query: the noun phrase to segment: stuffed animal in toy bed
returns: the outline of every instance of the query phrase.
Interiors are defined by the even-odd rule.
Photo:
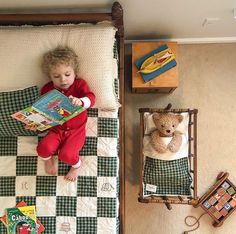
[[[152,116],[154,124],[155,124],[156,128],[151,134],[151,144],[155,150],[159,153],[165,153],[169,151],[173,153],[179,152],[178,151],[182,143],[182,138],[181,134],[183,134],[177,130],[176,129],[183,119],[183,116],[179,114],[167,113],[154,113]],[[165,138],[169,138],[167,137],[171,138],[170,142],[168,143],[165,142]]]

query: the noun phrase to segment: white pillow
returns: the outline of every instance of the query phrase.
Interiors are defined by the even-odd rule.
[[[40,64],[42,56],[45,52],[54,48],[59,45],[67,45],[75,50],[78,56],[79,62],[79,76],[86,80],[91,89],[96,94],[96,102],[94,107],[98,108],[113,109],[119,107],[114,85],[114,76],[117,66],[114,62],[113,53],[113,49],[115,38],[116,29],[111,25],[107,23],[102,23],[95,25],[89,24],[71,25],[49,26],[34,27],[32,26],[10,27],[4,27],[0,28],[0,53],[1,75],[2,79],[1,86],[1,91],[11,90],[36,85],[41,87],[50,80],[42,73]]]

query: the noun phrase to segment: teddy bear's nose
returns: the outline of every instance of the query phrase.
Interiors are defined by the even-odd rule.
[[[167,133],[170,133],[170,130],[166,130]]]

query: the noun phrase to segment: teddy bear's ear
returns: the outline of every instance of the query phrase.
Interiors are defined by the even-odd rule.
[[[155,113],[152,115],[153,121],[158,120],[161,118],[161,114],[159,113]]]
[[[179,114],[178,116],[177,114],[177,116],[179,123],[181,123],[183,119],[183,116]]]

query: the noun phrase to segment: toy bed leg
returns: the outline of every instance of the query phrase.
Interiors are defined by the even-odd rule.
[[[165,204],[168,210],[171,210],[172,208],[171,204],[167,202],[165,202]],[[163,200],[168,200],[168,197],[167,196],[163,196]]]
[[[172,207],[170,203],[165,203],[166,206],[168,210],[172,210]]]

